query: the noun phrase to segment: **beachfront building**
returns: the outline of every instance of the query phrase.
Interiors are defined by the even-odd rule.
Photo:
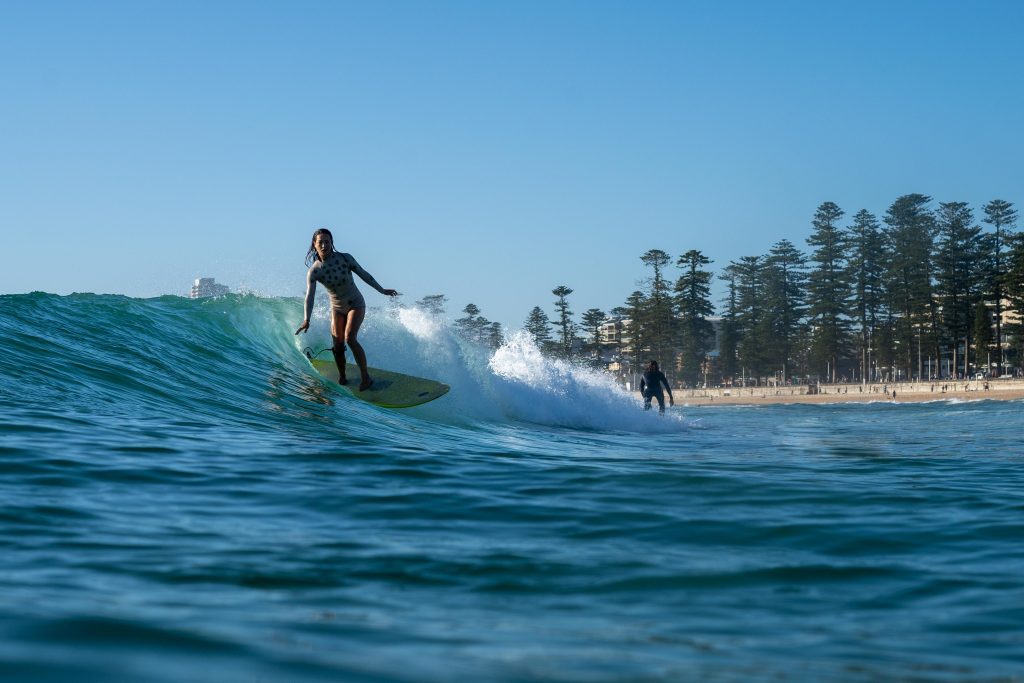
[[[229,293],[229,288],[225,285],[216,283],[215,278],[209,277],[202,277],[195,280],[191,288],[190,294],[190,298],[194,299],[219,296]]]
[[[606,370],[614,374],[620,383],[628,389],[637,386],[640,367],[639,350],[635,348],[632,321],[630,317],[614,316],[609,318],[599,327],[597,344],[600,363]]]
[[[994,302],[985,300],[984,304],[989,312],[989,339],[980,343],[972,318],[969,334],[953,338],[946,327],[939,325],[937,337],[924,323],[915,327],[917,344],[912,344],[910,353],[900,350],[900,341],[892,341],[897,357],[905,359],[908,355],[912,362],[908,372],[906,363],[889,366],[876,365],[872,356],[867,380],[876,382],[991,378],[1000,376],[1008,378],[1020,374],[1021,318],[1008,299],[1003,299],[997,340],[996,307]],[[936,315],[941,319],[943,312],[942,299],[934,298]],[[997,361],[1001,354],[1002,364]]]
[[[719,377],[719,372],[721,357],[721,339],[722,317],[713,316],[706,318],[713,328],[711,334],[708,338],[708,350],[706,353],[705,358],[700,369],[701,381],[706,388],[713,379]]]
[[[630,357],[633,352],[632,336],[630,331],[631,319],[619,316],[609,317],[599,328],[597,343],[600,362],[608,370],[617,374],[621,374],[626,371],[626,368],[631,366]]]
[[[615,316],[607,319],[598,329],[598,352],[601,363],[607,370],[617,375],[623,382],[635,384],[651,351],[646,345],[638,349],[634,343],[633,320],[627,317]],[[707,383],[709,377],[714,377],[717,370],[720,353],[720,333],[722,321],[720,317],[712,317],[707,319],[711,323],[713,331],[708,340],[708,350],[699,372]],[[667,374],[671,377],[673,373],[669,370],[671,359],[660,359]],[[674,370],[678,371],[682,369],[677,360]]]
[[[1001,308],[1001,337],[997,342],[1002,349],[1003,369],[1003,376],[1010,375],[1019,376],[1022,368],[1022,360],[1019,356],[1019,351],[1021,347],[1020,341],[1017,336],[1022,328],[1022,317],[1012,306],[1010,301],[1004,299]],[[1018,331],[1012,335],[1011,331]],[[990,368],[994,366],[989,362]]]
[[[980,374],[990,377],[998,377],[1001,371],[1003,377],[1018,376],[1022,365],[1020,354],[1021,346],[1022,318],[1010,300],[1004,298],[1001,303],[999,326],[996,326],[996,307],[993,301],[984,301],[990,315],[991,345],[984,347],[977,346],[977,340],[971,340],[975,345],[975,362],[969,374],[973,376]],[[962,354],[964,349],[961,344],[957,350]],[[997,363],[1000,355],[1002,359],[1002,367]],[[996,352],[997,344],[1001,353]],[[997,340],[997,328],[1000,333]]]

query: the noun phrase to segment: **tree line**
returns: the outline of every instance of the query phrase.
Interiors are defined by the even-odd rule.
[[[1015,232],[1017,212],[1011,203],[996,199],[984,205],[982,222],[991,227],[985,232],[966,202],[943,202],[932,210],[928,195],[910,194],[897,198],[880,220],[867,210],[859,210],[844,227],[844,211],[833,202],[823,202],[814,213],[806,255],[785,239],[775,244],[766,255],[744,257],[727,265],[721,276],[729,293],[723,303],[720,342],[722,375],[735,376],[738,363],[754,377],[774,375],[785,381],[794,372],[834,382],[842,378],[895,380],[969,374],[972,365],[992,364],[997,374],[1003,374],[1003,305],[1007,300],[1017,313],[1024,310],[1024,242]],[[1019,350],[1021,334],[1018,324],[1015,331]]]
[[[764,254],[738,257],[715,274],[703,252],[692,248],[675,257],[660,249],[650,249],[639,257],[649,274],[622,303],[607,313],[593,307],[576,322],[568,300],[574,289],[562,284],[553,289],[554,317],[535,305],[523,324],[543,352],[560,357],[586,359],[600,366],[613,359],[625,372],[632,372],[648,358],[657,358],[668,375],[692,387],[701,381],[732,382],[742,378],[772,378],[783,383],[796,376],[835,382],[843,378],[891,380],[968,374],[979,365],[1002,375],[1007,367],[1000,341],[1009,337],[1014,360],[1024,357],[1024,239],[1016,230],[1018,212],[1012,203],[997,198],[984,205],[979,220],[967,202],[941,202],[933,208],[931,196],[910,193],[895,200],[880,219],[864,208],[849,218],[835,202],[822,202],[814,212],[805,251],[783,238]],[[477,341],[497,345],[501,340],[501,325],[485,320],[475,305],[469,303],[455,327]],[[606,344],[603,358],[598,329],[612,319],[623,333],[618,343]],[[716,309],[710,292],[717,276],[726,293]],[[1009,330],[1004,329],[1005,306],[1018,317]],[[708,354],[716,345],[713,321],[717,322],[717,358]]]

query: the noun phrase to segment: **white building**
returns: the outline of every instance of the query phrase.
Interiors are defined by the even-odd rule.
[[[229,293],[229,288],[225,285],[216,283],[214,278],[197,278],[191,288],[190,297],[194,299],[200,298],[220,296]]]

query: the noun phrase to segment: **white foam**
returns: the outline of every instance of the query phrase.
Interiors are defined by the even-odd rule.
[[[419,339],[428,341],[435,338],[441,330],[441,323],[420,308],[400,308],[397,314],[399,322]]]
[[[671,411],[661,420],[656,411],[644,412],[638,398],[619,387],[607,373],[543,356],[525,331],[511,334],[497,351],[464,339],[442,321],[417,308],[403,308],[389,311],[372,310],[368,312],[360,337],[371,365],[409,374],[436,379],[451,385],[451,392],[441,399],[411,410],[415,414],[429,419],[460,423],[486,421],[519,421],[545,425],[608,431],[676,432],[688,426],[677,411]],[[316,337],[323,335],[323,323],[319,323],[310,335]]]

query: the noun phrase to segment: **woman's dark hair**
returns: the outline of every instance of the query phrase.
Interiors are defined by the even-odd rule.
[[[652,367],[654,371],[659,371],[659,366],[656,360],[650,360],[649,363]]]
[[[326,234],[331,240],[332,248],[334,243],[332,232],[326,228],[320,228],[315,231],[311,239],[311,243],[306,255],[305,260],[306,266],[310,266],[313,263],[320,260],[318,252],[316,251],[315,244],[316,237],[321,234]]]

